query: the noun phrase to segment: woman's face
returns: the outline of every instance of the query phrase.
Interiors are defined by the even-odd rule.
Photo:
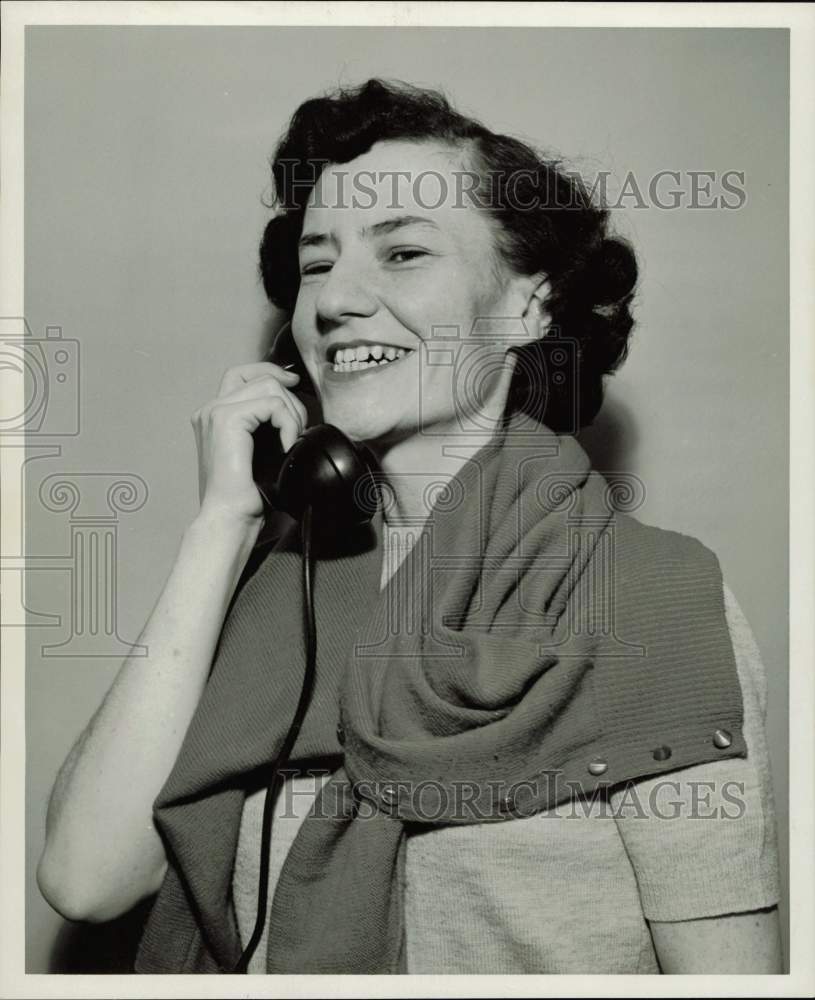
[[[292,321],[293,337],[319,393],[324,419],[357,440],[387,443],[418,434],[454,433],[468,419],[495,408],[501,367],[506,347],[506,318],[523,315],[534,279],[505,274],[497,259],[492,225],[483,212],[456,194],[456,174],[464,170],[461,154],[441,144],[387,141],[349,163],[325,167],[313,192],[305,214],[299,253],[301,284]]]

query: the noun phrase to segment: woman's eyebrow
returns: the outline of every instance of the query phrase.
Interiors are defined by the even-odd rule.
[[[439,227],[436,222],[427,217],[412,215],[405,215],[386,220],[363,228],[362,232],[363,236],[373,235],[374,236],[385,235],[393,232],[405,227],[415,225],[422,225],[429,226],[438,230]]]
[[[301,249],[311,246],[320,245],[331,241],[331,237],[327,233],[315,232],[316,233],[305,234],[301,236],[298,242],[298,247]]]
[[[403,228],[414,225],[430,226],[438,231],[439,227],[436,222],[427,217],[412,215],[404,215],[379,222],[362,228],[361,233],[363,238],[386,235]],[[323,232],[315,232],[302,235],[297,243],[300,249],[312,246],[320,246],[330,242],[334,239],[330,234]]]

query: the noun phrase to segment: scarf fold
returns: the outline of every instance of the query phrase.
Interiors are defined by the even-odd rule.
[[[746,752],[741,732],[741,694],[724,612],[720,569],[714,554],[690,537],[650,527],[612,509],[610,486],[573,438],[510,424],[504,433],[470,454],[454,478],[439,491],[415,544],[381,593],[381,518],[323,548],[316,568],[317,678],[313,701],[290,762],[325,760],[334,768],[286,857],[271,905],[266,968],[276,973],[376,973],[405,971],[404,911],[406,838],[413,825],[510,821],[639,777]],[[242,952],[231,902],[231,879],[246,789],[278,751],[296,704],[306,657],[297,533],[289,532],[241,586],[222,631],[211,674],[170,776],[155,803],[155,818],[167,849],[169,867],[141,941],[135,969],[142,972],[228,972]]]

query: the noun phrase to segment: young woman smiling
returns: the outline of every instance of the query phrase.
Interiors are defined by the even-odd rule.
[[[611,973],[779,972],[778,881],[772,801],[763,732],[764,680],[757,648],[713,554],[693,538],[645,526],[608,506],[608,486],[574,439],[601,408],[604,377],[625,359],[637,271],[632,250],[608,231],[608,217],[576,179],[523,144],[459,115],[436,93],[371,81],[359,88],[308,101],[297,110],[272,164],[279,203],[261,244],[261,271],[268,298],[291,316],[291,336],[318,398],[323,420],[369,448],[377,462],[384,505],[371,530],[324,524],[317,571],[318,687],[273,816],[266,931],[248,966],[254,972]],[[251,936],[257,908],[263,764],[275,755],[291,715],[304,656],[295,534],[259,546],[265,508],[252,477],[253,432],[269,422],[287,452],[309,423],[297,376],[267,361],[228,370],[215,397],[193,416],[201,468],[201,505],[142,637],[151,658],[127,662],[57,778],[39,876],[44,895],[69,919],[107,920],[158,892],[135,966],[143,972],[229,972]],[[607,542],[615,554],[614,627],[604,619],[606,593],[583,589],[603,568]]]

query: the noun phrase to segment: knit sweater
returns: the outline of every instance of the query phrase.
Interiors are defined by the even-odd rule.
[[[779,899],[778,861],[770,774],[763,726],[766,703],[764,668],[752,632],[731,590],[724,586],[724,600],[744,704],[744,734],[749,757],[711,762],[638,782],[627,791],[618,789],[605,805],[569,804],[506,823],[433,828],[412,834],[408,839],[406,903],[408,973],[656,973],[660,971],[646,922],[692,919],[771,906]],[[263,790],[246,797],[233,876],[233,903],[244,947],[255,921]],[[305,775],[288,780],[277,802],[270,860],[269,901],[289,848],[325,777]],[[251,973],[265,973],[266,934],[249,964]]]
[[[746,756],[741,692],[725,615],[721,575],[715,555],[693,538],[646,526],[609,508],[609,487],[574,442],[543,429],[523,442],[513,427],[464,464],[453,488],[438,499],[419,540],[385,592],[377,596],[382,554],[375,537],[337,538],[342,551],[322,551],[317,580],[317,683],[310,711],[289,759],[293,764],[340,759],[319,800],[330,809],[305,818],[274,891],[266,969],[275,972],[401,972],[407,968],[405,869],[412,825],[434,825],[514,824],[518,807],[529,817],[620,784],[708,762]],[[220,972],[235,967],[241,941],[230,898],[244,798],[281,741],[302,681],[304,649],[299,554],[287,536],[242,588],[225,623],[213,669],[174,768],[154,807],[171,863],[142,937],[136,967],[141,972]],[[393,607],[421,612],[422,629],[392,626]],[[431,817],[418,791],[430,787],[444,808]]]

